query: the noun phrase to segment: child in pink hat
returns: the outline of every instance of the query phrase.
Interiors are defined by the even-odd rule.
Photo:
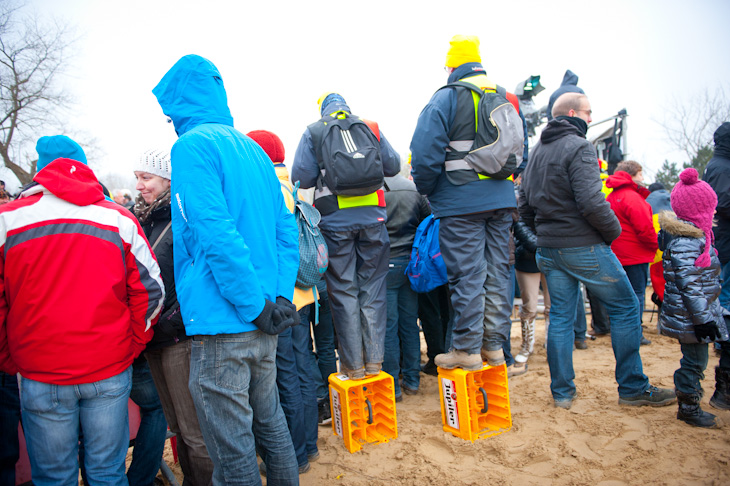
[[[660,214],[659,221],[662,228],[659,234],[659,249],[663,251],[663,266],[666,283],[665,296],[659,319],[659,333],[679,339],[682,352],[680,367],[674,374],[674,378],[679,408],[677,418],[693,426],[709,428],[720,428],[716,415],[701,410],[700,403],[703,392],[700,382],[708,362],[708,342],[728,340],[726,311],[720,305],[718,298],[721,290],[720,277],[721,266],[716,251],[712,245],[714,241],[712,223],[718,196],[706,182],[699,180],[697,170],[688,167],[680,175],[680,180],[673,189],[670,199],[674,213],[664,212]],[[726,394],[717,389],[709,403],[715,408],[730,409]],[[730,364],[730,347],[723,343],[723,358],[720,363]]]

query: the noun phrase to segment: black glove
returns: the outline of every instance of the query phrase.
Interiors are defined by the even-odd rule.
[[[697,339],[700,343],[707,342],[715,341],[721,337],[719,330],[715,324],[710,322],[703,324],[694,326],[694,332]]]
[[[254,320],[253,324],[257,326],[262,331],[271,335],[277,335],[286,329],[295,325],[298,321],[293,320],[297,316],[296,309],[286,298],[278,297],[276,303],[266,300],[264,308],[259,316]],[[279,299],[282,299],[282,304],[279,304]]]

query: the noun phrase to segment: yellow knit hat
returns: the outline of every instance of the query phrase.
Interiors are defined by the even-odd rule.
[[[481,62],[481,58],[479,52],[480,39],[476,36],[455,35],[450,42],[450,47],[446,57],[445,67],[455,68],[460,66],[465,63],[472,62]]]

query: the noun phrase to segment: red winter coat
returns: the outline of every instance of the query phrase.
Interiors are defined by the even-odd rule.
[[[645,188],[638,186],[627,172],[618,171],[607,179],[606,187],[614,189],[606,198],[621,224],[622,234],[612,243],[611,248],[622,265],[626,266],[653,262],[655,254],[658,248],[657,237],[653,224],[651,206],[645,201],[650,192]]]
[[[38,184],[24,191],[19,199],[0,207],[0,370],[10,373],[20,372],[24,377],[49,384],[68,385],[95,382],[117,375],[129,367],[135,357],[141,353],[153,334],[150,327],[156,320],[164,298],[164,290],[159,269],[141,227],[134,216],[121,206],[105,199],[101,187],[92,171],[84,165],[69,159],[56,159],[33,178]]]

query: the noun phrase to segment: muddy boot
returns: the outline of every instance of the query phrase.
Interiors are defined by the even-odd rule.
[[[481,369],[483,367],[482,356],[479,354],[472,354],[462,351],[453,349],[447,353],[440,354],[435,357],[435,365],[444,369],[450,369],[459,368],[472,371]]]
[[[515,357],[515,364],[520,366],[527,362],[529,357],[534,352],[535,332],[534,317],[530,319],[521,319],[522,343],[520,351]]]
[[[701,395],[699,393],[691,394],[686,394],[677,390],[676,392],[678,403],[678,408],[677,419],[681,420],[690,425],[705,428],[718,428],[720,427],[716,416],[701,409],[700,404]]]
[[[715,391],[709,402],[712,407],[723,410],[730,410],[730,370],[723,370],[718,365],[715,369],[716,385]]]

